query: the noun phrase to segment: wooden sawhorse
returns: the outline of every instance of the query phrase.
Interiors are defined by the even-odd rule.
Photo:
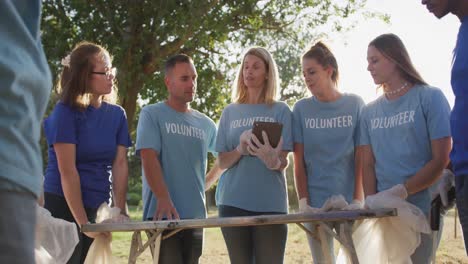
[[[128,264],[135,264],[138,256],[150,247],[153,257],[153,263],[158,263],[161,240],[165,239],[184,229],[223,227],[267,225],[278,224],[288,224],[292,223],[296,224],[307,233],[312,234],[303,224],[308,222],[317,223],[327,232],[334,236],[341,244],[347,252],[350,257],[353,264],[359,263],[352,238],[352,226],[354,221],[372,218],[388,217],[397,215],[397,210],[392,208],[390,209],[360,210],[342,211],[332,211],[321,213],[300,213],[280,215],[266,215],[243,217],[233,217],[198,219],[170,220],[162,221],[149,221],[118,223],[92,224],[86,224],[82,226],[82,232],[133,232]],[[142,231],[146,232],[148,239],[144,244],[141,235]],[[166,230],[173,230],[163,236],[162,233]],[[333,223],[335,230],[329,227],[328,223]]]

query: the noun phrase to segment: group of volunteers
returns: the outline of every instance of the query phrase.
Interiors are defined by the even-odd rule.
[[[339,71],[337,61],[330,49],[322,42],[315,43],[302,57],[302,71],[305,84],[312,95],[295,103],[292,112],[286,103],[275,100],[279,87],[279,75],[275,61],[270,53],[262,47],[249,48],[244,54],[233,87],[233,102],[223,110],[218,126],[208,117],[188,106],[194,99],[197,86],[197,72],[191,58],[183,53],[167,58],[164,68],[164,82],[168,91],[168,100],[143,107],[139,117],[136,140],[136,150],[141,159],[143,178],[143,220],[186,219],[206,218],[205,190],[219,178],[216,197],[220,217],[288,213],[288,198],[284,170],[288,165],[287,154],[294,152],[294,171],[299,199],[305,198],[311,207],[321,207],[330,196],[342,194],[350,204],[362,203],[363,197],[383,191],[407,200],[428,214],[431,200],[428,189],[437,179],[448,163],[451,144],[449,104],[440,89],[429,86],[415,69],[401,40],[395,34],[383,34],[369,44],[367,53],[368,69],[375,83],[381,87],[384,95],[366,105],[358,95],[340,92],[338,88]],[[62,61],[63,67],[59,84],[61,98],[43,125],[49,146],[49,163],[45,175],[44,190],[45,206],[54,216],[82,225],[94,220],[98,206],[113,196],[114,206],[124,209],[128,174],[126,150],[131,144],[124,110],[115,104],[114,69],[108,52],[97,44],[82,42]],[[231,263],[283,263],[287,234],[287,224],[221,228]],[[160,263],[197,263],[203,248],[203,229],[187,229],[162,241],[159,259]],[[276,148],[270,145],[267,134],[263,132],[263,144],[251,131],[255,120],[265,120],[282,123],[282,137]],[[320,239],[312,235],[308,239],[315,263],[325,263],[329,256],[323,256],[323,244],[333,250],[333,237],[329,235]],[[414,263],[427,263],[431,255],[433,237],[422,233],[422,242],[412,257]],[[83,260],[92,240],[98,233],[84,233],[72,257]],[[217,156],[215,164],[205,176],[208,151]],[[313,234],[317,228],[310,223],[309,227]]]
[[[278,68],[272,54],[263,47],[251,47],[244,52],[232,89],[232,102],[223,109],[218,125],[203,113],[189,107],[196,95],[198,74],[191,56],[177,53],[166,60],[163,71],[168,97],[165,101],[144,106],[139,114],[135,147],[137,156],[141,159],[143,195],[143,220],[201,219],[206,217],[205,192],[217,180],[216,200],[220,217],[288,214],[288,194],[285,176],[289,153],[293,152],[295,185],[299,199],[318,209],[333,195],[342,195],[349,204],[347,209],[362,208],[364,198],[377,193],[398,197],[416,206],[429,217],[431,200],[429,191],[450,161],[455,174],[457,203],[466,245],[468,238],[468,88],[468,5],[465,0],[422,0],[423,4],[439,18],[450,12],[459,17],[462,23],[455,48],[451,82],[456,97],[453,112],[441,90],[426,83],[413,64],[402,41],[396,34],[383,34],[372,40],[367,47],[368,71],[382,95],[366,105],[359,95],[340,92],[338,62],[330,49],[320,41],[311,46],[301,57],[303,80],[311,95],[296,102],[291,110],[287,104],[277,100],[280,85]],[[44,207],[55,217],[81,225],[95,222],[98,207],[105,201],[121,209],[120,222],[129,220],[125,207],[128,181],[127,149],[132,145],[125,110],[117,104],[116,70],[112,65],[112,56],[103,46],[89,42],[80,42],[61,62],[62,68],[57,85],[59,100],[43,124],[48,146],[48,161],[43,184]],[[13,208],[11,217],[0,216],[0,229],[8,242],[0,245],[6,261],[25,260],[20,263],[32,263],[30,251],[22,255],[20,251],[32,246],[32,242],[25,242],[34,228],[27,226],[39,188],[39,180],[28,181],[26,171],[39,169],[40,158],[34,158],[40,149],[12,130],[21,129],[39,139],[39,124],[34,121],[45,111],[44,103],[28,103],[28,117],[8,127],[1,126],[3,138],[7,137],[18,144],[13,150],[31,159],[32,168],[6,161],[4,168],[22,168],[17,174],[9,174],[0,168],[0,202],[3,208]],[[288,230],[286,224],[221,228],[231,263],[283,263]],[[22,82],[12,82],[12,95],[5,97],[21,106],[17,86],[33,87],[31,79],[49,85],[48,70],[38,66],[46,64],[38,37],[29,38],[35,24],[16,11],[11,3],[12,17],[32,30],[20,30],[10,36],[13,40],[36,40],[35,44],[23,48],[31,63],[27,76],[15,70],[22,65],[4,69],[16,59],[4,64],[6,50],[13,54],[21,49],[0,49],[0,73],[7,72]],[[198,263],[203,247],[203,229],[186,229],[161,241],[159,263]],[[314,263],[334,263],[332,235],[316,236],[317,226],[309,223],[308,240]],[[260,139],[252,131],[254,121],[278,122],[282,124],[281,140],[274,148],[264,130]],[[80,241],[68,263],[83,263],[93,239],[109,233],[79,232]],[[421,234],[421,243],[411,257],[413,263],[431,263],[434,235]],[[25,96],[25,102],[44,101],[48,93],[38,93],[43,97]],[[7,108],[1,100],[0,107],[14,118],[18,108]],[[209,151],[217,159],[207,173]],[[11,157],[2,150],[1,159],[11,161]],[[332,256],[324,256],[324,248],[328,248]],[[14,147],[0,140],[2,147]],[[40,9],[40,1],[30,8]]]

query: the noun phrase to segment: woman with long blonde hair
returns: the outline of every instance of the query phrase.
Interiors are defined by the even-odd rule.
[[[222,113],[217,136],[216,150],[219,154],[219,163],[221,168],[226,170],[222,175],[219,182],[216,195],[220,217],[241,216],[249,216],[265,214],[286,214],[288,210],[288,201],[284,169],[287,165],[286,155],[292,148],[291,121],[291,113],[289,107],[284,103],[276,100],[276,95],[279,83],[277,67],[271,55],[265,48],[255,47],[249,49],[244,55],[233,89],[233,103],[227,106]],[[283,263],[287,232],[287,225],[269,225],[250,227],[231,227],[221,228],[227,246],[231,263]],[[282,139],[276,147],[272,147],[267,140],[267,135],[263,133],[264,145],[251,132],[254,121],[273,122],[282,123]]]

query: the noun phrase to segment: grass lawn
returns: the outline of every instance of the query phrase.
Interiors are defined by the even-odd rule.
[[[442,263],[468,263],[461,235],[461,229],[457,220],[457,238],[454,237],[454,210],[451,210],[445,218],[445,224],[441,242],[437,254],[437,264]],[[312,263],[312,259],[309,250],[305,233],[295,225],[288,225],[288,238],[286,247],[285,262],[291,264]],[[205,231],[205,237],[203,254],[199,263],[206,264],[222,264],[229,263],[227,252],[221,232],[219,228],[207,228]],[[116,263],[127,263],[132,233],[127,232],[123,233],[113,233],[112,253],[116,258]],[[137,263],[151,263],[151,255],[148,249],[137,259]],[[137,221],[141,219],[141,211],[135,210],[131,210],[131,218]],[[215,215],[217,212],[210,212],[210,215]]]

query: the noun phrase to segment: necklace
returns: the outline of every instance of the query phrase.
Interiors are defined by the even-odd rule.
[[[403,90],[408,86],[408,84],[406,81],[401,87],[395,90],[391,91],[385,91],[383,92],[387,95],[392,95],[397,94]]]

